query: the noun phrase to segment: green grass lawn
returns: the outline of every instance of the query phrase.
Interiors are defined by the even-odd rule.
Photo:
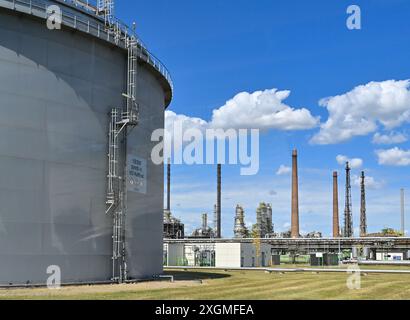
[[[361,277],[361,290],[348,290],[346,283],[348,274],[319,274],[307,273],[269,274],[259,271],[238,271],[230,272],[207,270],[191,270],[187,272],[171,270],[166,273],[174,275],[177,281],[173,283],[161,282],[154,282],[124,285],[65,287],[59,290],[37,289],[24,289],[0,290],[0,299],[150,299],[171,300],[180,299],[202,299],[206,300],[221,299],[233,300],[268,299],[278,300],[285,299],[404,299],[410,299],[410,275],[371,274]]]

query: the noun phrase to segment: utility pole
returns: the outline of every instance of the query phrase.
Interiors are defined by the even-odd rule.
[[[365,180],[365,174],[366,173],[362,172],[361,177],[361,203],[360,228],[360,237],[365,237],[367,234],[367,225],[366,206],[366,199]]]
[[[350,178],[351,169],[348,161],[346,164],[346,189],[345,193],[346,195],[345,202],[344,223],[344,236],[345,238],[349,238],[353,237],[353,230],[352,207],[351,186],[351,176]]]

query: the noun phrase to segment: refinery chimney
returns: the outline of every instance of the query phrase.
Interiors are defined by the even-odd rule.
[[[299,238],[300,234],[299,229],[299,208],[298,185],[298,155],[297,150],[294,150],[292,156],[292,196],[291,229],[291,237],[294,238]]]
[[[220,238],[222,237],[221,232],[221,191],[222,181],[221,183],[222,177],[221,168],[221,164],[218,164],[217,169],[217,196],[216,215],[216,221],[217,219],[216,228],[216,238]]]
[[[339,208],[338,187],[338,173],[334,171],[333,176],[333,237],[336,238],[340,237],[339,215]]]

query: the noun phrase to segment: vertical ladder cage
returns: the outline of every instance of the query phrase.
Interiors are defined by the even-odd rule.
[[[97,5],[97,13],[98,15],[103,17],[105,22],[105,29],[108,34],[112,34],[114,38],[115,43],[117,44],[120,42],[121,36],[121,28],[119,23],[117,19],[115,19],[114,10],[114,0],[98,0]]]
[[[109,26],[113,24],[114,20],[114,0],[98,0],[97,3],[97,8],[98,14],[104,17],[106,26]]]
[[[106,214],[112,215],[113,223],[113,231],[112,239],[113,243],[112,262],[112,281],[122,283],[126,281],[128,277],[127,273],[126,236],[125,232],[126,228],[127,198],[127,143],[128,127],[132,128],[138,125],[139,117],[139,108],[136,101],[137,83],[138,55],[138,42],[135,36],[122,33],[118,25],[114,21],[113,12],[114,4],[113,0],[98,0],[98,11],[105,16],[106,25],[107,29],[117,33],[118,39],[123,36],[128,50],[127,67],[126,93],[121,94],[125,99],[125,106],[121,108],[112,108],[110,115],[108,141],[108,166],[107,183],[106,206]]]

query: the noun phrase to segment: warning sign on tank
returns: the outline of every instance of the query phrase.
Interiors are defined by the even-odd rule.
[[[132,155],[128,155],[127,176],[127,185],[128,191],[137,193],[146,194],[147,192],[147,161],[139,157]]]

